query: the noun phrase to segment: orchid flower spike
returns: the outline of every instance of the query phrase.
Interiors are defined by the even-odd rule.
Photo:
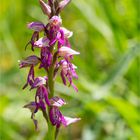
[[[34,101],[27,103],[23,108],[28,108],[31,112],[31,119],[33,120],[36,130],[38,130],[38,122],[35,118],[35,114],[42,110],[43,116],[48,124],[48,132],[51,135],[46,135],[48,140],[52,140],[57,137],[59,128],[63,125],[65,127],[80,120],[78,117],[74,118],[67,117],[62,114],[60,110],[61,107],[66,104],[65,100],[54,94],[57,94],[54,88],[56,77],[60,76],[64,85],[73,87],[76,92],[78,89],[73,82],[73,78],[78,79],[78,76],[76,72],[76,67],[71,61],[74,55],[79,55],[80,53],[72,49],[70,44],[69,39],[73,34],[73,32],[69,30],[62,26],[62,20],[60,14],[61,11],[69,4],[71,0],[49,0],[45,3],[43,0],[39,0],[40,6],[43,12],[48,18],[48,23],[43,23],[39,21],[35,22],[31,22],[27,24],[27,27],[33,31],[31,38],[25,47],[25,51],[28,45],[31,45],[31,50],[32,48],[33,53],[37,50],[39,51],[38,55],[32,55],[20,61],[19,68],[29,68],[29,71],[27,75],[27,79],[25,84],[23,88],[24,90],[28,85],[30,90],[35,91]],[[36,72],[43,69],[47,75],[43,76],[39,75],[36,78]],[[54,134],[52,127],[52,125],[56,130]],[[35,66],[39,65],[39,67]],[[48,137],[51,136],[52,138]]]

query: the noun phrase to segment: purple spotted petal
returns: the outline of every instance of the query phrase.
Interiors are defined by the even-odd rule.
[[[52,106],[61,107],[61,106],[66,104],[66,102],[64,101],[65,100],[59,97],[56,96],[50,99],[50,103]]]
[[[48,38],[47,37],[43,37],[41,38],[34,43],[34,45],[40,48],[42,47],[46,47],[47,46],[48,47],[49,46],[49,42],[50,42]]]
[[[40,68],[44,67],[46,69],[51,65],[53,56],[52,55],[49,51],[47,47],[43,47],[42,49],[41,47],[41,63]]]
[[[45,86],[43,85],[41,86],[39,86],[36,93],[35,100],[36,103],[40,104],[41,108],[45,110],[46,108],[46,107],[45,103],[49,106],[50,106],[50,102],[48,96],[48,92]],[[45,102],[44,102],[44,101],[45,101]]]
[[[56,127],[60,127],[62,118],[62,115],[58,108],[59,107],[55,107],[55,106],[51,108],[49,112],[50,122],[51,120],[52,125],[56,125]]]
[[[39,77],[35,78],[34,82],[31,88],[32,89],[38,87],[42,85],[45,85],[46,84],[46,80],[47,80],[49,79],[45,76],[43,77]]]
[[[40,32],[43,30],[44,30],[44,24],[40,22],[32,22],[27,25],[29,29],[31,29],[35,31]]]

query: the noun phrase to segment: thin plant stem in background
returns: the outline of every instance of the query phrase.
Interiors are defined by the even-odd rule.
[[[30,90],[36,90],[35,99],[23,107],[30,109],[32,114],[31,113],[31,118],[35,125],[36,130],[38,130],[38,122],[35,118],[35,115],[40,109],[47,123],[48,128],[47,129],[47,133],[45,139],[51,140],[56,139],[61,125],[67,126],[69,124],[77,122],[81,118],[72,118],[64,116],[60,111],[60,106],[67,104],[63,99],[55,95],[54,90],[54,86],[57,75],[61,75],[60,76],[64,85],[72,86],[76,92],[78,91],[77,87],[73,84],[73,78],[78,79],[75,69],[78,68],[70,62],[73,58],[73,55],[77,55],[80,53],[70,48],[71,46],[69,39],[73,33],[62,26],[62,20],[60,16],[60,12],[70,3],[70,0],[64,0],[60,1],[56,0],[49,0],[46,4],[43,0],[39,0],[40,5],[43,12],[48,18],[48,23],[46,24],[39,22],[32,22],[27,25],[29,29],[33,30],[32,36],[30,40],[26,45],[25,50],[30,44],[32,51],[34,51],[39,48],[40,52],[40,56],[33,55],[29,56],[23,60],[21,60],[19,64],[20,68],[29,68],[29,72],[27,77],[27,81],[23,88],[24,90],[28,86],[30,86]],[[35,66],[38,66],[38,69],[45,69],[46,73],[43,77],[36,77],[34,69]],[[43,36],[41,36],[41,32],[43,32]]]

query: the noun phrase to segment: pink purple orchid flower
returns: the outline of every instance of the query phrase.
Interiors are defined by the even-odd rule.
[[[74,123],[80,120],[80,118],[75,118],[65,117],[60,111],[60,107],[67,103],[61,98],[57,96],[54,96],[54,85],[55,79],[58,74],[61,76],[62,81],[64,85],[67,85],[67,81],[75,90],[75,91],[79,91],[73,82],[73,78],[78,79],[78,75],[76,73],[76,66],[70,62],[72,61],[74,55],[78,55],[80,53],[72,49],[70,44],[69,39],[73,34],[72,32],[62,26],[62,20],[60,16],[60,12],[67,6],[70,0],[63,0],[59,2],[56,0],[48,0],[47,4],[43,0],[39,0],[41,8],[43,12],[49,19],[47,24],[40,22],[32,22],[27,25],[28,28],[34,31],[31,39],[26,46],[31,45],[31,49],[34,51],[36,49],[40,49],[40,56],[33,55],[29,56],[23,60],[21,60],[19,64],[20,68],[29,68],[29,72],[27,77],[27,81],[23,88],[24,90],[29,84],[31,90],[36,88],[35,101],[31,102],[23,107],[31,109],[32,114],[31,118],[32,118],[37,129],[37,121],[35,118],[35,113],[37,113],[39,109],[45,112],[48,110],[47,117],[53,126],[57,126],[55,127],[58,128],[62,125],[66,126],[72,123]],[[37,64],[39,69],[43,68],[47,71],[47,76],[41,77],[35,77],[35,73],[34,68]],[[43,32],[43,36],[41,36],[41,32]]]

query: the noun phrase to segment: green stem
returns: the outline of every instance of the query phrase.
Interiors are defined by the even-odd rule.
[[[52,65],[49,70],[48,73],[48,80],[49,94],[49,98],[52,98],[54,94],[54,82],[53,78],[54,74],[54,66]]]
[[[54,95],[54,69],[55,61],[55,57],[53,57],[52,63],[49,69],[48,70],[48,82],[49,94],[49,98],[52,98]],[[52,46],[50,51],[52,54],[53,55],[55,56],[55,54],[53,54],[54,52],[53,53],[54,49],[54,46]]]
[[[42,109],[43,116],[45,119],[48,124],[49,119],[48,118],[47,112]]]
[[[46,112],[47,111],[42,110],[43,115],[47,123],[47,132],[44,138],[44,140],[55,140],[55,128],[51,123],[48,118],[48,116]]]
[[[54,77],[53,79],[54,75],[54,67],[56,59],[54,58],[57,56],[54,55],[55,56],[52,61],[52,63],[49,69],[48,70],[48,83],[49,95],[49,99],[53,97],[54,95]],[[48,118],[48,116],[46,112],[42,111],[43,113],[44,118],[46,119],[47,125],[48,127],[47,132],[44,138],[44,140],[56,140],[55,131],[55,126],[53,126]],[[54,48],[52,45],[52,49],[49,51],[53,54],[53,50]],[[48,115],[49,113],[50,107],[48,107]]]

